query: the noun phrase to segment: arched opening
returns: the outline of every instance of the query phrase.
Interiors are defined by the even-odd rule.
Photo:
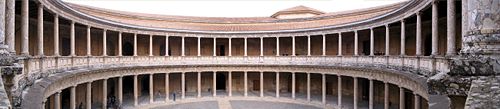
[[[426,34],[428,35],[425,35],[424,45],[423,52],[424,56],[427,56],[431,55],[432,51],[432,35],[430,34]]]
[[[216,90],[226,90],[226,78],[224,74],[222,73],[216,73]]]

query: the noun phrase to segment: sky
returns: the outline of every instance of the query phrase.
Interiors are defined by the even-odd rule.
[[[267,17],[281,10],[301,5],[316,9],[325,12],[334,12],[373,7],[395,3],[408,0],[62,0],[62,1],[79,4],[103,8],[123,11],[145,13],[151,14],[174,15],[189,16],[212,17]]]

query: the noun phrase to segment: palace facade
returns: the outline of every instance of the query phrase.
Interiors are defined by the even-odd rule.
[[[0,108],[31,109],[41,109],[112,108],[119,106],[126,108],[166,108],[166,106],[213,101],[232,101],[286,103],[315,108],[419,109],[438,108],[500,108],[500,95],[500,48],[500,0],[412,0],[383,6],[339,12],[324,12],[304,6],[298,6],[283,10],[267,17],[254,17],[232,18],[158,15],[126,12],[68,3],[58,0],[1,0],[0,8]]]

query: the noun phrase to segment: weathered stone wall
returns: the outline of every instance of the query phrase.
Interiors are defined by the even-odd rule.
[[[465,109],[484,108],[490,108],[488,109],[496,108],[500,107],[500,104],[498,104],[500,101],[500,76],[482,76],[477,78],[477,79],[472,81],[470,90],[469,90],[467,99]]]

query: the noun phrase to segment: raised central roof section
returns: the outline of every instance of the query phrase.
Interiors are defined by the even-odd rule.
[[[298,6],[286,9],[278,12],[272,15],[271,17],[281,19],[288,19],[303,18],[312,17],[318,15],[324,14],[324,12],[308,7],[300,5],[301,6]]]

